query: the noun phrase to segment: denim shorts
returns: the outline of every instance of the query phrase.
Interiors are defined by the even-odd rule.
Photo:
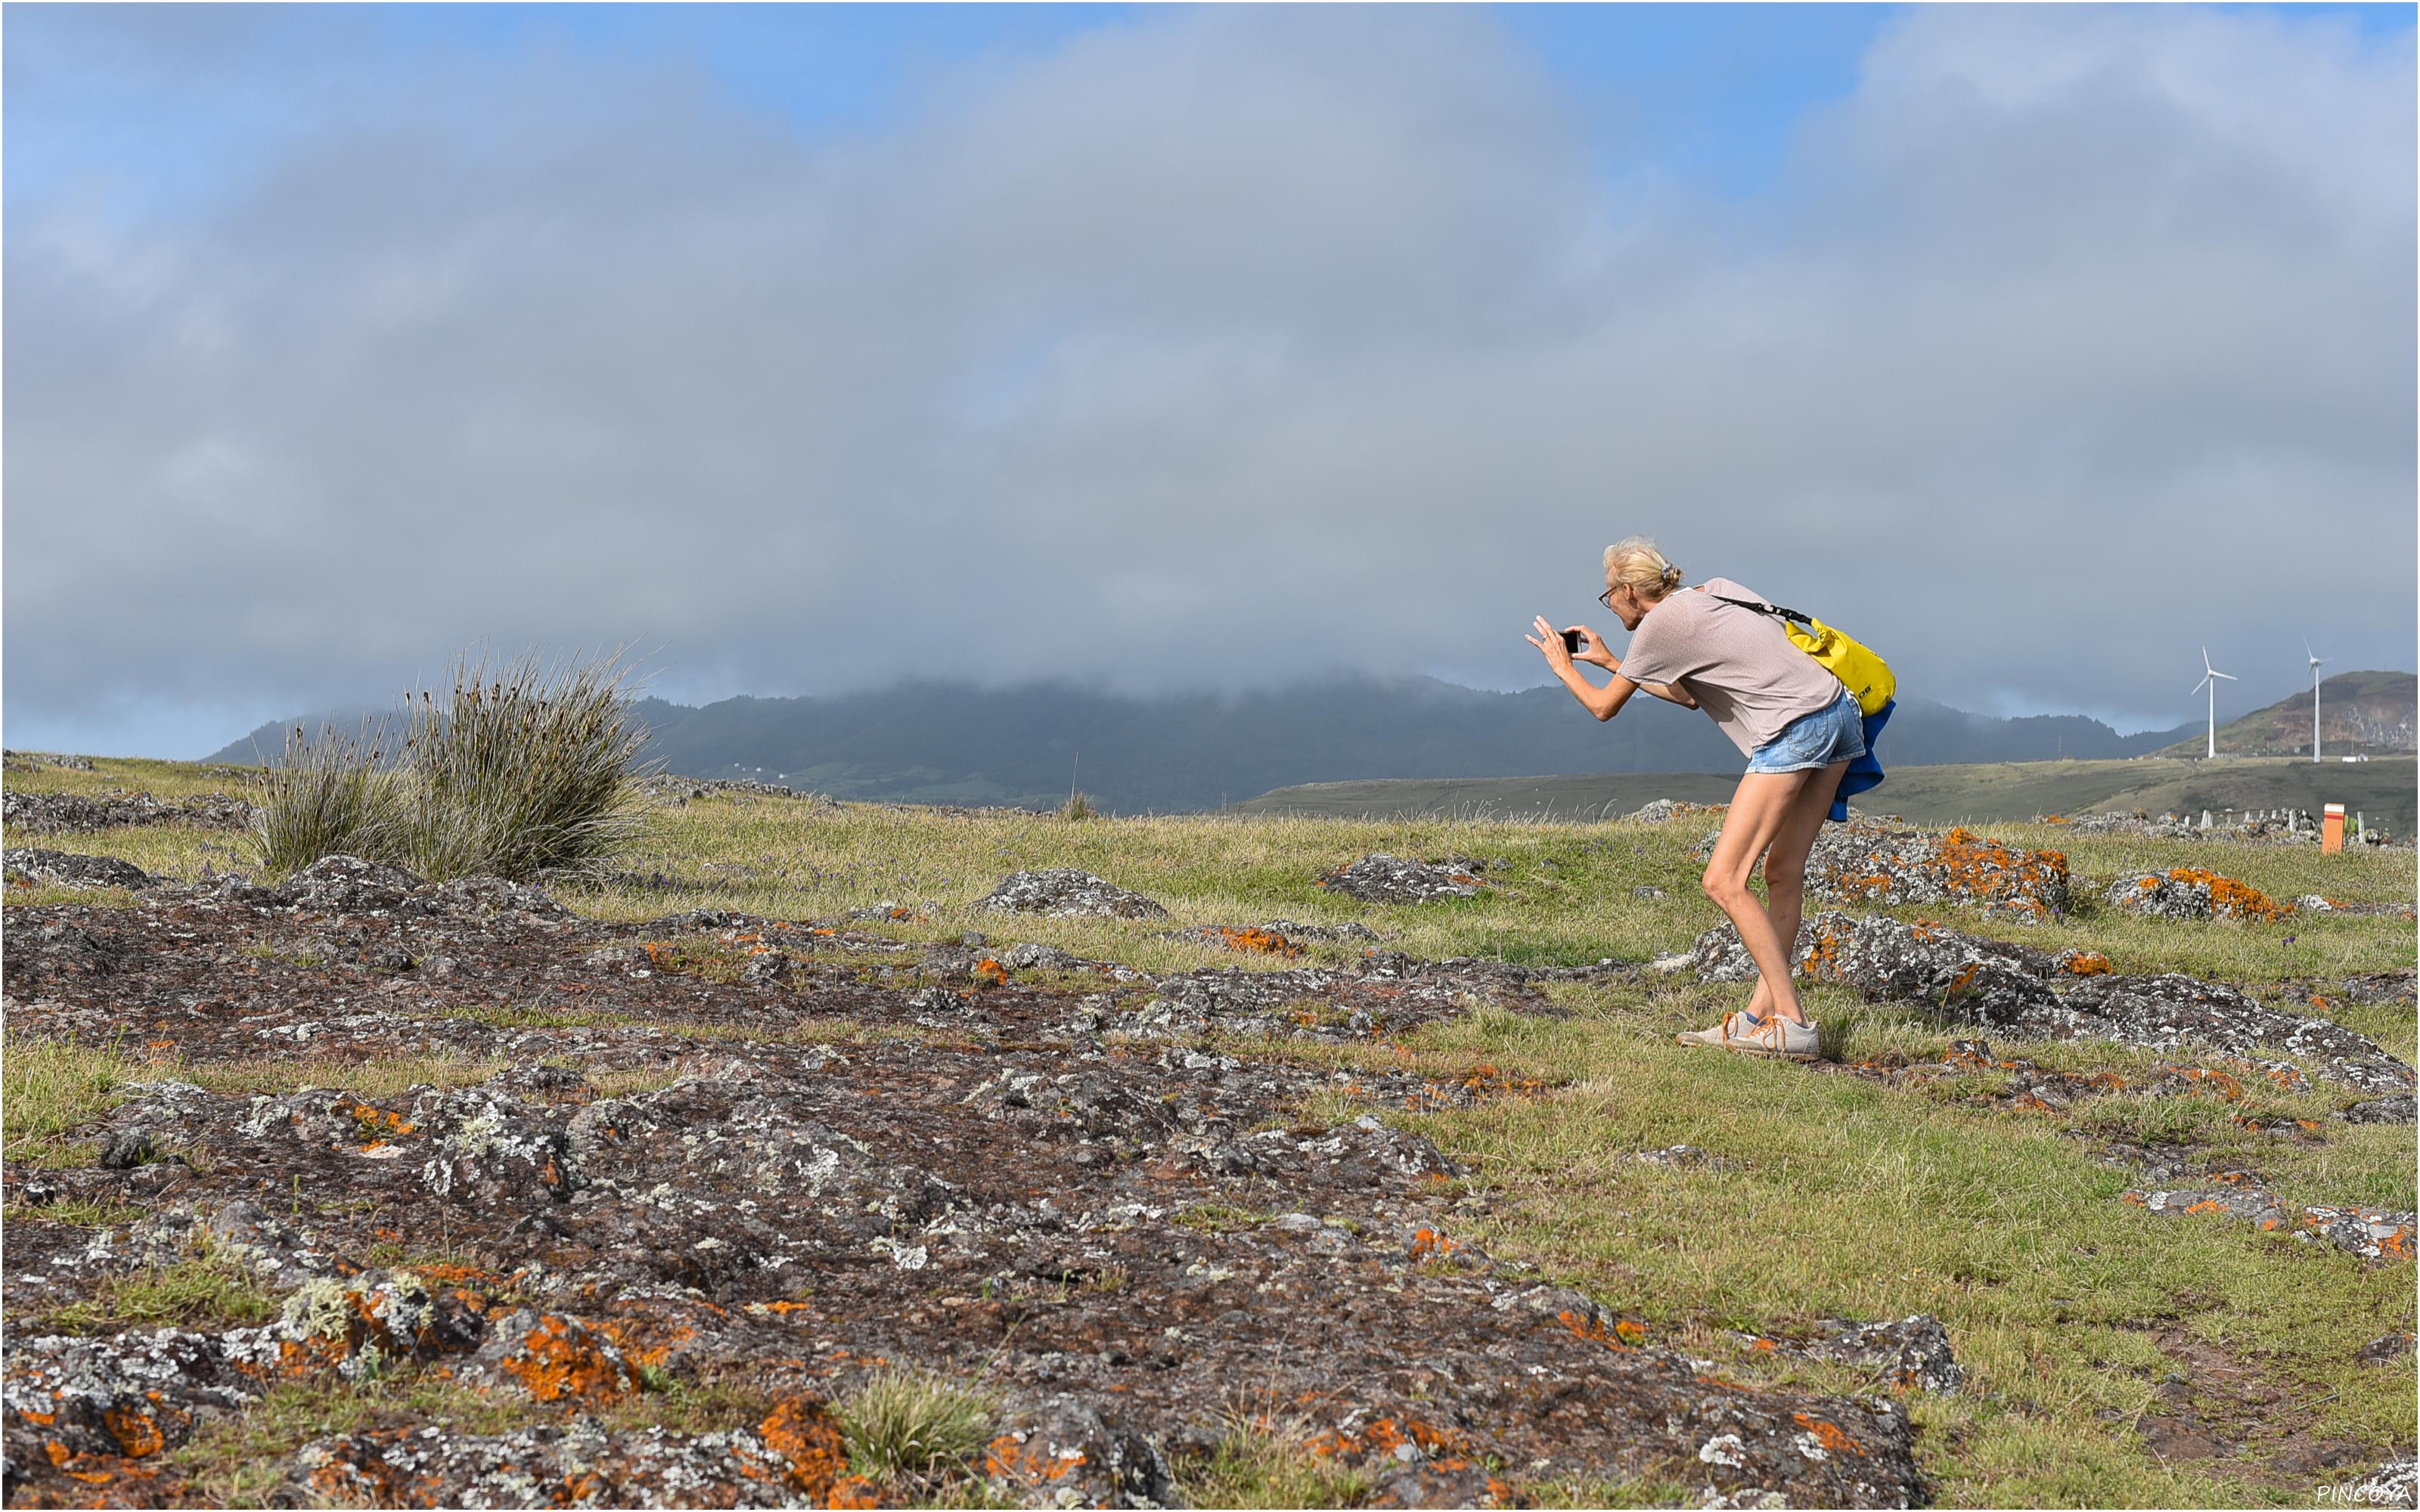
[[[1861,708],[1854,695],[1845,690],[1829,708],[1792,719],[1773,739],[1751,751],[1746,768],[1749,773],[1785,773],[1822,768],[1834,763],[1853,760],[1865,753]]]

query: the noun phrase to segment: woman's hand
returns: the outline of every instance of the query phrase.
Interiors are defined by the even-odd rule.
[[[1560,676],[1573,672],[1575,659],[1560,633],[1542,616],[1536,616],[1532,622],[1537,634],[1524,637],[1544,656],[1550,667]]]
[[[1613,657],[1600,636],[1590,627],[1584,625],[1565,626],[1566,633],[1576,632],[1582,637],[1581,650],[1575,654],[1575,660],[1591,664],[1609,671],[1619,670],[1620,661]]]
[[[1540,650],[1559,680],[1599,721],[1612,718],[1625,703],[1637,686],[1622,677],[1619,671],[1620,663],[1606,651],[1602,641],[1585,626],[1573,626],[1586,637],[1580,658],[1614,671],[1616,676],[1608,686],[1600,689],[1576,671],[1574,654],[1568,649],[1562,634],[1541,616],[1532,622],[1536,633],[1524,638]]]

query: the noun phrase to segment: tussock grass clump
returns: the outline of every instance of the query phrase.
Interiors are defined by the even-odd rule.
[[[615,657],[548,667],[530,654],[491,674],[484,658],[457,664],[450,699],[442,707],[427,690],[405,707],[404,768],[412,788],[403,865],[430,878],[489,874],[512,878],[594,872],[635,837],[646,810],[635,784],[646,731],[633,719],[629,672]]]
[[[991,1397],[927,1371],[910,1368],[877,1370],[835,1405],[853,1472],[876,1478],[901,1474],[929,1476],[961,1470],[984,1449],[997,1405]]]
[[[382,858],[393,855],[402,841],[403,807],[396,774],[382,767],[382,727],[349,733],[324,726],[314,740],[298,725],[288,732],[281,760],[267,768],[257,781],[252,842],[260,864],[270,872],[283,874],[326,856],[341,854]]]
[[[432,880],[484,874],[517,880],[593,876],[638,837],[647,810],[637,781],[647,773],[637,761],[647,733],[634,717],[630,672],[616,656],[549,665],[531,653],[499,669],[469,656],[457,664],[443,702],[427,689],[405,701],[398,716],[399,753],[387,763],[385,726],[355,736],[325,729],[314,742],[298,728],[288,738],[283,761],[259,779],[253,850],[263,868],[275,876],[337,853],[398,865]]]

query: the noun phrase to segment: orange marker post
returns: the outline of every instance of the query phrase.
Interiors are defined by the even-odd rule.
[[[2345,825],[2345,806],[2340,803],[2331,803],[2323,806],[2322,854],[2337,854],[2343,850]]]

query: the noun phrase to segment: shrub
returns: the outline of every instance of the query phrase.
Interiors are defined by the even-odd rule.
[[[260,866],[280,875],[323,856],[340,854],[388,859],[401,839],[402,795],[395,773],[382,767],[382,729],[375,727],[352,733],[323,727],[317,740],[308,740],[299,724],[288,733],[282,760],[268,766],[258,781],[252,834],[253,847]]]
[[[628,671],[614,657],[547,667],[528,654],[491,676],[484,658],[457,663],[450,700],[441,707],[427,691],[405,704],[403,763],[413,793],[399,863],[430,879],[488,873],[516,879],[550,874],[593,872],[634,838],[646,811],[636,785],[646,732],[633,718]]]
[[[645,814],[638,756],[647,735],[634,718],[629,671],[616,656],[549,666],[531,653],[492,672],[484,657],[458,661],[444,702],[424,690],[400,710],[401,750],[389,765],[383,726],[355,736],[328,730],[307,742],[299,727],[288,738],[284,760],[260,779],[254,840],[257,860],[273,876],[337,853],[398,865],[433,880],[485,873],[516,880],[594,872],[636,837]]]
[[[901,1473],[926,1476],[960,1469],[984,1449],[996,1406],[990,1398],[925,1370],[887,1368],[876,1371],[836,1406],[852,1471],[874,1478]]]
[[[1078,791],[1071,793],[1070,798],[1060,811],[1060,818],[1070,821],[1078,821],[1096,817],[1099,811],[1092,805],[1087,795]]]

